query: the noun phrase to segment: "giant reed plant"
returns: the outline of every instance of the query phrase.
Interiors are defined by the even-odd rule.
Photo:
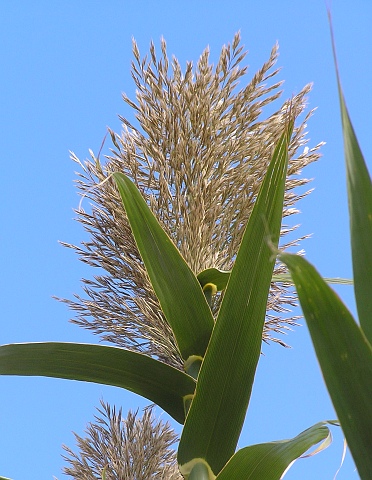
[[[96,382],[122,387],[148,398],[184,426],[177,454],[179,472],[188,479],[279,479],[292,462],[313,445],[328,438],[329,431],[324,423],[315,425],[292,440],[256,445],[235,451],[249,402],[255,372],[263,340],[284,341],[276,336],[295,323],[296,317],[282,317],[295,300],[282,264],[276,261],[273,251],[280,245],[282,250],[298,241],[285,241],[285,235],[294,229],[281,221],[297,212],[295,204],[303,194],[293,190],[308,183],[300,175],[302,168],[319,157],[318,146],[308,150],[305,134],[306,123],[311,111],[300,124],[297,119],[304,110],[308,86],[264,120],[262,110],[280,97],[280,81],[268,85],[278,72],[274,68],[278,47],[273,48],[269,59],[247,84],[243,85],[247,69],[241,66],[245,54],[237,34],[231,45],[225,46],[215,67],[209,63],[209,52],[205,49],[195,68],[189,62],[184,73],[175,57],[170,61],[162,40],[160,60],[151,44],[149,57],[142,58],[134,42],[132,72],[136,87],[136,101],[123,97],[135,114],[135,122],[124,119],[122,135],[111,132],[112,153],[104,164],[96,156],[84,163],[73,157],[82,167],[78,183],[81,193],[94,201],[91,212],[77,211],[78,218],[92,237],[80,246],[72,246],[84,262],[105,271],[92,279],[83,280],[86,296],[68,302],[77,313],[76,322],[117,346],[58,343],[13,344],[0,347],[0,374],[40,375]],[[130,456],[127,435],[121,434],[134,419],[130,415],[123,426],[107,407],[104,414],[112,425],[97,437],[97,425],[90,428],[87,440],[78,438],[81,455],[70,453],[70,466],[66,471],[77,478],[96,478],[97,472],[107,479],[122,478],[113,467]],[[117,437],[113,442],[115,454],[104,458],[111,434]],[[96,461],[101,471],[93,470],[87,459],[89,450]],[[169,445],[166,441],[158,458],[160,463],[168,456]],[[156,432],[148,428],[148,438],[158,442]],[[173,473],[163,471],[163,478],[172,478]],[[104,459],[97,461],[97,452],[101,452]],[[162,475],[155,461],[154,471]]]
[[[123,172],[133,180],[162,226],[195,274],[211,267],[226,270],[231,269],[274,147],[280,137],[286,114],[287,102],[266,119],[261,110],[273,106],[280,95],[280,81],[274,81],[279,71],[274,68],[278,53],[277,45],[272,49],[269,59],[250,81],[246,81],[247,67],[241,65],[246,55],[237,34],[231,45],[225,46],[215,67],[209,62],[209,49],[203,52],[195,68],[190,62],[183,73],[176,58],[168,59],[165,41],[162,39],[160,59],[151,44],[149,57],[141,58],[137,45],[133,44],[132,74],[136,87],[136,102],[124,95],[124,100],[135,113],[136,125],[122,118],[124,128],[120,136],[112,132],[113,152],[104,166],[92,153],[92,159],[83,163],[73,156],[82,168],[78,182],[79,191],[93,200],[92,212],[77,211],[78,218],[91,236],[82,246],[71,246],[83,261],[95,267],[101,267],[104,273],[84,281],[86,297],[67,302],[77,313],[74,322],[99,334],[102,339],[131,350],[145,353],[182,369],[182,359],[145,270],[114,182],[101,183],[113,172]],[[306,150],[305,130],[311,110],[295,129],[289,147],[289,164],[283,213],[286,219],[297,212],[296,204],[303,194],[294,189],[309,182],[300,175],[303,167],[319,158],[319,145]],[[294,302],[294,297],[287,285],[273,281],[270,291],[263,338],[284,343],[279,334],[295,323],[296,317],[282,315]],[[290,101],[296,118],[304,111],[310,84]],[[218,311],[219,301],[218,296],[211,306],[215,317]],[[283,237],[295,227],[282,224]],[[275,268],[276,275],[285,271],[279,263]]]

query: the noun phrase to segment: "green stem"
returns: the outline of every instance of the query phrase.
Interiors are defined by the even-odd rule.
[[[184,366],[184,368],[185,372],[196,380],[197,380],[200,369],[203,359],[203,357],[196,355],[192,355],[185,361]]]
[[[213,297],[217,292],[217,287],[215,284],[211,283],[208,283],[204,285],[203,290],[205,297],[210,308],[212,308]]]
[[[197,463],[192,469],[188,478],[188,480],[210,480],[209,470],[207,465],[203,463]]]

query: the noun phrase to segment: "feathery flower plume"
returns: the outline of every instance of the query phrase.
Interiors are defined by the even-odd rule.
[[[85,438],[75,435],[80,452],[76,455],[69,447],[63,446],[67,453],[64,458],[70,466],[64,468],[64,473],[77,480],[95,480],[103,478],[107,480],[181,480],[183,476],[179,474],[176,458],[176,453],[171,447],[178,439],[168,423],[163,423],[154,419],[151,407],[145,410],[142,418],[137,418],[137,413],[129,412],[127,418],[123,420],[121,409],[117,412],[107,404],[101,401],[102,409],[97,409],[100,414],[95,416],[96,422],[88,425]]]
[[[250,81],[246,83],[247,69],[242,63],[246,55],[237,33],[231,43],[223,47],[216,67],[209,63],[209,49],[204,50],[195,67],[190,61],[183,72],[177,58],[168,58],[165,40],[161,40],[161,53],[158,57],[152,42],[149,56],[141,57],[137,44],[133,40],[132,76],[136,86],[136,101],[131,100],[124,94],[123,99],[135,114],[135,122],[122,118],[123,130],[120,135],[110,131],[113,147],[104,165],[91,153],[91,159],[82,163],[75,155],[71,157],[83,167],[77,182],[79,192],[93,200],[91,212],[77,210],[77,218],[90,235],[90,239],[79,246],[64,244],[74,249],[82,261],[101,270],[93,279],[83,279],[86,298],[77,295],[75,300],[65,300],[77,314],[73,322],[94,332],[104,340],[125,348],[144,353],[182,370],[183,363],[171,330],[164,318],[133,238],[119,195],[112,179],[101,184],[112,172],[122,171],[134,181],[158,219],[195,274],[207,268],[231,269],[274,147],[282,132],[289,105],[296,118],[304,111],[310,84],[265,119],[261,114],[265,106],[273,110],[273,103],[281,94],[281,82],[272,81],[279,71],[273,69],[278,56],[278,45],[274,46],[268,60]],[[306,123],[311,114],[311,110],[294,130],[289,149],[289,162],[283,217],[288,217],[298,212],[294,204],[306,194],[295,191],[309,182],[300,176],[302,168],[319,158],[319,144],[313,148],[306,148]],[[263,338],[286,344],[274,334],[282,333],[297,321],[296,317],[283,318],[283,314],[296,301],[293,293],[285,283],[272,283]],[[294,230],[295,226],[282,225],[282,237]],[[216,296],[213,307],[214,315],[218,312],[221,296]],[[284,273],[284,267],[278,263],[274,273]],[[282,244],[282,248],[297,244],[298,240]]]

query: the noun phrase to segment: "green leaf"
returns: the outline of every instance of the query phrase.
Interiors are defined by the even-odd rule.
[[[298,295],[311,336],[319,363],[329,392],[338,417],[361,478],[369,478],[372,471],[372,348],[363,332],[334,291],[325,283],[313,266],[300,256],[282,253],[279,257],[288,267],[295,283]]]
[[[157,404],[171,415],[176,421],[183,423],[185,418],[183,400],[188,395],[193,394],[196,382],[188,375],[172,367],[145,355],[115,347],[85,344],[46,342],[44,343],[29,343],[4,345],[0,347],[0,375],[9,375],[42,376],[92,382],[124,388],[148,399]]]
[[[279,238],[283,206],[283,199],[288,157],[287,148],[293,125],[291,121],[276,147],[268,170],[244,234],[230,277],[206,354],[200,370],[195,395],[188,414],[182,434],[178,452],[178,457],[181,473],[186,473],[186,467],[193,459],[200,458],[205,460],[216,476],[234,453],[244,420],[249,400],[257,364],[260,354],[268,294],[275,260],[270,247],[267,232],[272,232],[271,243],[276,246]]]
[[[116,172],[114,175],[138,249],[140,253],[153,287],[165,316],[174,333],[181,355],[185,360],[192,355],[204,356],[214,324],[213,316],[197,279],[171,240],[163,230],[135,185],[124,175]]]
[[[209,283],[216,285],[217,291],[221,291],[225,289],[227,285],[230,275],[231,271],[226,271],[215,268],[209,268],[200,272],[197,276],[197,278],[202,288]]]
[[[323,440],[319,450],[326,448],[330,441],[330,432],[323,421],[306,430],[293,439],[260,444],[249,446],[238,451],[233,456],[215,480],[280,480],[285,472],[290,468],[291,464],[313,446]]]
[[[347,175],[347,180],[350,226],[354,283],[354,288],[359,320],[361,327],[372,345],[372,219],[372,188],[370,176],[354,131],[346,105],[339,76],[333,33],[331,28],[332,44],[337,77],[340,104]]]
[[[336,277],[331,278],[327,277],[323,277],[323,279],[326,283],[330,284],[351,285],[354,283],[351,279],[347,279]],[[293,285],[293,281],[291,275],[289,274],[275,274],[277,275],[273,275],[272,280],[273,282],[277,282],[288,283]]]
[[[226,271],[215,268],[210,268],[204,270],[197,275],[198,280],[202,287],[208,283],[211,283],[216,285],[218,291],[222,291],[226,288],[230,275],[231,271]],[[287,283],[293,285],[293,281],[290,274],[274,274],[272,277],[272,282],[278,282]],[[324,278],[325,281],[330,284],[337,284],[352,285],[353,281],[349,279],[337,278]]]

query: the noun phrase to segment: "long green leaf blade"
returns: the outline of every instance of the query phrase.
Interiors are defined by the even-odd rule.
[[[337,277],[323,277],[323,279],[327,284],[348,285],[353,285],[353,281],[354,280]],[[293,281],[291,275],[289,274],[275,274],[272,278],[273,283],[274,282],[278,282],[287,283],[293,285]]]
[[[361,326],[370,343],[372,344],[372,186],[369,173],[349,116],[344,97],[338,71],[334,42],[332,34],[332,43],[336,68],[341,113],[346,167],[351,239],[354,285],[355,295],[359,320]]]
[[[289,268],[296,286],[297,292],[312,339],[318,360],[330,395],[361,478],[370,478],[372,467],[372,348],[363,332],[334,291],[325,283],[313,266],[300,256],[283,253],[279,257]]]
[[[204,356],[214,324],[213,317],[200,285],[195,276],[184,260],[180,253],[158,222],[135,185],[124,175],[116,172],[114,175],[135,240],[153,287],[165,316],[174,333],[181,355],[185,360],[192,355]]]
[[[310,448],[323,440],[322,448],[328,446],[328,441],[330,437],[329,429],[322,422],[311,427],[292,439],[254,445],[242,449],[236,452],[215,480],[280,480],[284,472],[288,470],[292,463],[302,455]]]
[[[11,375],[42,376],[84,381],[110,385],[127,389],[148,399],[157,404],[171,415],[178,423],[183,423],[185,418],[183,401],[184,397],[194,392],[195,384],[193,379],[177,369],[144,355],[115,347],[97,345],[53,342],[37,343],[11,344],[0,346],[0,375]]]
[[[347,179],[349,203],[350,226],[355,296],[360,324],[368,339],[372,344],[372,188],[370,176],[352,126],[341,89],[340,96],[345,154],[347,170]]]
[[[230,275],[231,271],[226,271],[215,268],[209,268],[202,271],[197,275],[198,280],[202,287],[208,283],[212,283],[216,285],[218,291],[224,290],[226,288]],[[287,283],[293,286],[293,281],[291,275],[285,273],[283,274],[274,274],[272,277],[272,282],[278,282]],[[327,283],[332,284],[353,285],[353,280],[341,278],[337,277],[333,278],[324,277],[324,279]]]
[[[267,300],[275,259],[268,243],[267,232],[272,232],[271,242],[276,246],[279,238],[288,155],[287,150],[292,128],[291,124],[281,138],[275,150],[268,170],[243,237],[230,277],[206,354],[199,374],[195,397],[190,408],[183,431],[178,452],[178,461],[181,466],[181,473],[186,473],[192,459],[203,458],[216,476],[234,453],[244,420],[249,400],[257,363],[260,355]]]

